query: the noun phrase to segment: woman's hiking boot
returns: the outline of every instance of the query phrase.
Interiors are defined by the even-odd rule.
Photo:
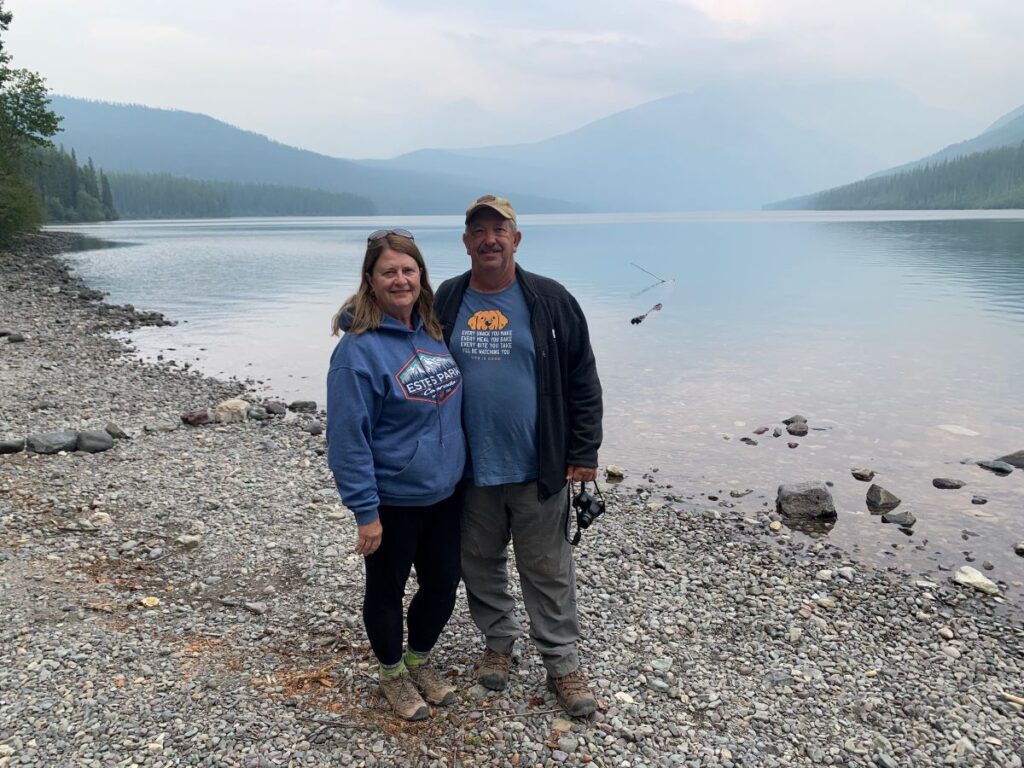
[[[403,719],[412,721],[425,719],[428,715],[428,707],[413,682],[407,669],[403,669],[400,673],[391,675],[380,675],[380,685],[381,691],[395,715]]]

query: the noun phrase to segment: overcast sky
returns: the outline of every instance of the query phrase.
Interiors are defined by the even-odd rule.
[[[723,82],[780,84],[837,79],[880,80],[902,86],[929,104],[971,115],[979,129],[1024,101],[1024,0],[529,0],[491,5],[474,0],[384,0],[377,2],[314,0],[5,0],[15,16],[7,40],[15,64],[43,74],[54,93],[201,112],[289,144],[347,158],[388,157],[417,148],[471,146],[539,140],[655,98]]]

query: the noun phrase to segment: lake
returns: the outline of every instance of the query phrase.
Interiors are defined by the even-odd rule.
[[[635,484],[651,469],[679,495],[729,495],[729,490],[754,490],[735,504],[752,512],[773,500],[781,482],[832,480],[839,519],[829,538],[879,565],[902,565],[937,577],[938,569],[991,562],[989,576],[1011,584],[1007,597],[1020,598],[1024,559],[1013,554],[1012,543],[1024,539],[1024,469],[1002,478],[960,460],[994,458],[1024,447],[1024,211],[1003,212],[759,213],[740,214],[523,215],[518,263],[563,282],[578,298],[588,317],[605,393],[606,413],[602,462],[623,465]],[[367,233],[384,225],[410,228],[425,255],[433,284],[469,268],[461,242],[461,217],[435,217],[204,220],[63,227],[132,246],[71,254],[77,273],[116,302],[162,312],[180,325],[139,330],[131,336],[141,355],[186,361],[209,374],[261,380],[267,392],[288,400],[308,397],[323,403],[331,314],[356,285]],[[864,498],[868,485],[850,477],[852,467],[869,467],[919,520],[910,537],[868,513]],[[750,434],[796,413],[807,417],[811,430],[805,438]],[[963,490],[933,489],[935,476],[966,480]],[[640,325],[629,321],[661,303]]]

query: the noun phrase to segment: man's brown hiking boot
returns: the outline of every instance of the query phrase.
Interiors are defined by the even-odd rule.
[[[398,717],[407,720],[422,720],[428,716],[428,708],[413,683],[407,670],[403,670],[400,674],[389,676],[381,676],[379,681],[381,690],[392,710]]]
[[[407,666],[408,673],[412,681],[422,694],[424,699],[431,704],[444,706],[454,703],[456,699],[456,688],[450,684],[440,672],[427,661],[414,666]]]
[[[487,647],[477,663],[476,671],[477,681],[486,688],[497,691],[504,690],[508,683],[512,658],[511,654],[504,654]]]
[[[548,686],[555,694],[561,706],[573,717],[585,717],[594,713],[596,709],[596,701],[590,690],[589,684],[583,671],[579,669],[562,677],[555,678],[549,675],[547,679]]]

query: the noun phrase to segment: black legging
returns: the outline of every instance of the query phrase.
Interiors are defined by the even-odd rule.
[[[460,575],[460,504],[456,494],[438,503],[423,507],[380,506],[378,511],[383,531],[381,544],[377,551],[365,558],[366,588],[363,605],[363,619],[371,646],[378,660],[388,666],[397,664],[403,657],[403,600],[411,566],[415,565],[419,587],[408,608],[408,646],[417,652],[426,653],[432,649],[453,612]]]

